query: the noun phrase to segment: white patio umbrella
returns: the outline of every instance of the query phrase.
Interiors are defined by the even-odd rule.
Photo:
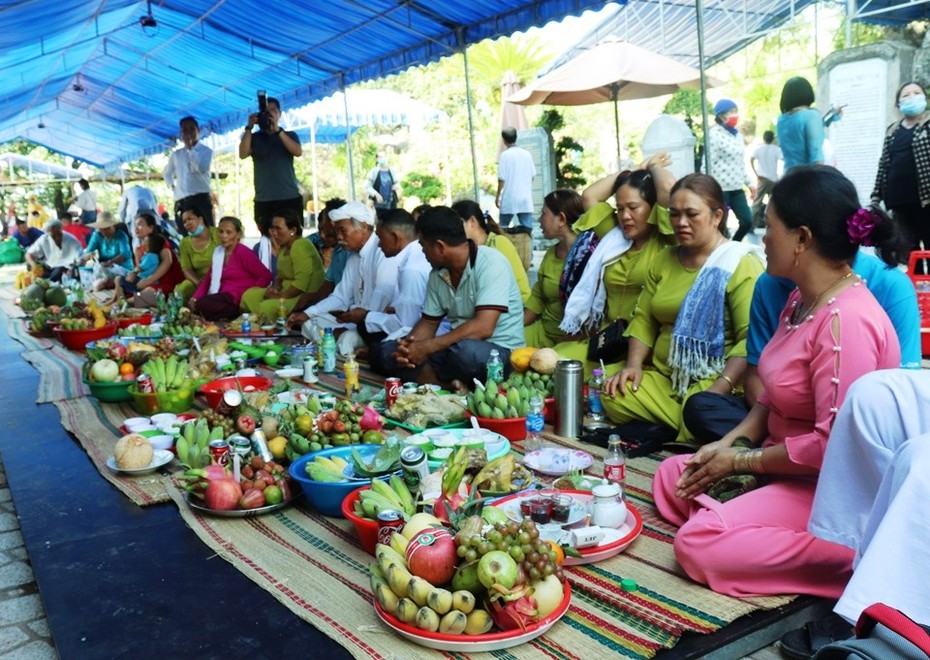
[[[504,74],[501,84],[501,129],[512,127],[519,131],[528,128],[528,122],[526,118],[525,112],[522,106],[513,103],[507,100],[521,89],[522,85],[514,72],[508,69]],[[506,147],[502,139],[499,140],[498,157]]]
[[[700,71],[667,57],[627,42],[610,40],[602,42],[582,52],[569,61],[532,82],[506,100],[521,105],[547,104],[552,105],[585,105],[611,101],[614,105],[615,131],[618,158],[620,147],[618,101],[649,98],[672,93],[681,88],[700,89]],[[708,86],[720,85],[719,81],[708,79]]]

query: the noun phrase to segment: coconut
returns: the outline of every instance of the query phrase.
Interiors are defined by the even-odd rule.
[[[120,438],[117,442],[114,449],[114,455],[117,466],[121,469],[141,469],[146,467],[152,462],[154,455],[154,449],[148,439],[138,434],[130,433]]]

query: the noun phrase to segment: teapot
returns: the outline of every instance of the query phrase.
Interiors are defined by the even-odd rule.
[[[600,527],[611,528],[619,528],[625,523],[627,516],[627,510],[621,496],[621,489],[619,485],[610,483],[605,479],[592,489],[593,500],[591,506],[592,524]]]

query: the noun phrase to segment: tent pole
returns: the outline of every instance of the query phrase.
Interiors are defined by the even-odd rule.
[[[619,122],[618,99],[617,100],[618,92],[618,86],[613,83],[610,87],[614,109],[615,133],[617,160],[617,169],[622,169],[620,164],[621,160],[621,150],[619,130]]]
[[[479,195],[478,172],[476,157],[471,93],[470,76],[467,52],[467,47],[463,47],[462,51],[463,55],[466,89],[466,99],[468,115],[468,121],[471,156],[473,176],[473,186],[475,201],[480,203]],[[460,27],[457,33],[460,45],[464,40],[464,35]]]
[[[316,132],[316,124],[317,120],[315,115],[310,123],[311,141],[312,176],[313,206],[314,225],[318,228],[319,202],[318,175],[317,169]]]
[[[347,95],[347,91],[344,85],[342,86],[344,113],[346,125],[346,137],[347,155],[349,174],[349,188],[347,197],[349,201],[356,201],[355,188],[355,179],[354,172],[353,155],[351,139],[351,129],[349,124]]]
[[[707,107],[707,85],[705,69],[703,19],[703,0],[696,0],[696,15],[699,59],[698,63],[700,75],[700,83],[703,133],[704,137],[704,150],[705,172],[710,175],[714,175],[710,167],[710,150],[708,138],[709,126]]]

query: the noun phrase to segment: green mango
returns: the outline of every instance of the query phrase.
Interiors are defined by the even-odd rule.
[[[497,408],[491,409],[491,413],[490,417],[494,419],[504,419],[504,415],[503,411]]]
[[[505,413],[505,417],[511,419],[520,417],[516,408],[512,405],[507,407],[507,409]]]
[[[498,394],[496,389],[485,389],[484,395],[484,399],[487,404],[493,408],[495,406],[497,394]]]
[[[506,410],[508,405],[508,401],[506,397],[502,394],[496,395],[495,408],[502,411]]]
[[[510,405],[515,408],[518,408],[521,402],[520,392],[516,388],[510,389],[507,393],[507,400]]]
[[[478,412],[478,416],[484,418],[491,418],[492,414],[492,409],[487,403],[482,401],[483,402],[478,403],[477,408]]]
[[[511,376],[510,380],[511,386],[519,387],[523,385],[523,378],[522,374],[516,373]]]

